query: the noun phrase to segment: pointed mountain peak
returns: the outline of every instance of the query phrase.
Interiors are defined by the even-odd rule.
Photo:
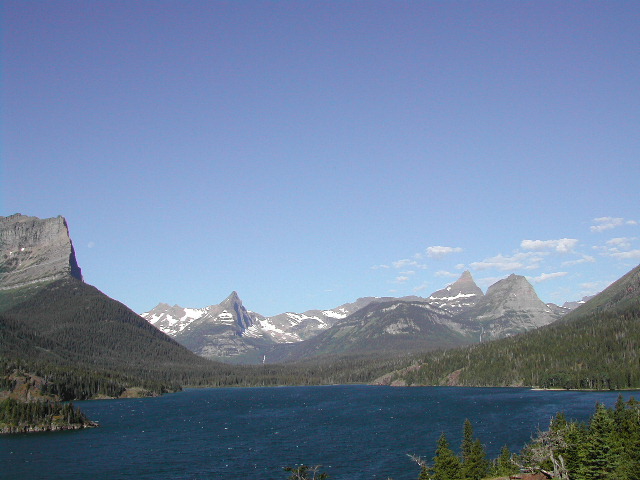
[[[466,310],[474,306],[480,298],[484,296],[483,292],[475,283],[469,271],[464,271],[457,281],[440,290],[433,292],[427,301],[453,314]]]
[[[430,299],[446,297],[450,297],[461,294],[468,295],[472,294],[474,295],[483,296],[483,292],[476,284],[469,271],[464,271],[457,281],[438,291],[433,293],[430,297]]]
[[[467,281],[469,280],[473,281],[472,275],[471,274],[469,270],[465,270],[460,277],[458,281],[462,281],[463,280]]]
[[[458,285],[463,286],[461,285],[472,286],[473,289],[477,288],[479,290],[469,270],[465,270],[462,274],[457,281],[452,284],[452,286],[454,285]]]
[[[230,303],[234,304],[237,303],[242,304],[242,302],[237,292],[235,290],[231,292],[231,294],[221,303]]]

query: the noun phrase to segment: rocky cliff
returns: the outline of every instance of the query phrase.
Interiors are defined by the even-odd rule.
[[[474,307],[458,315],[457,319],[462,320],[466,319],[470,325],[478,329],[479,339],[481,341],[509,336],[543,326],[558,320],[562,314],[555,311],[539,299],[533,287],[524,276],[511,274],[510,276],[493,284],[487,291],[486,295],[479,300]]]
[[[60,216],[54,218],[42,219],[18,214],[7,217],[0,217],[0,290],[7,290],[68,277],[73,277],[82,280],[81,271],[77,263],[66,220]]]
[[[250,356],[255,360],[261,358],[260,346],[273,343],[271,338],[262,332],[245,335],[255,322],[252,313],[247,311],[235,290],[224,301],[219,304],[197,309],[191,308],[184,308],[177,305],[171,306],[161,303],[150,311],[141,314],[147,321],[192,351],[203,357],[214,359],[233,357],[244,355]]]
[[[446,287],[433,293],[428,299],[429,303],[435,305],[451,314],[456,314],[469,309],[475,305],[484,295],[482,291],[476,284],[469,271],[465,271],[457,281]]]

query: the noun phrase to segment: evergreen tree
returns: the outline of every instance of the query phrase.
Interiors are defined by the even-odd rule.
[[[614,433],[614,425],[613,414],[602,404],[597,404],[595,413],[592,417],[589,425],[589,429],[583,444],[581,446],[579,454],[581,462],[578,472],[578,477],[586,480],[607,479],[607,472],[610,472],[617,468],[617,458],[613,433]]]
[[[473,443],[474,442],[473,435],[473,428],[471,423],[469,419],[465,419],[463,429],[463,435],[461,447],[461,450],[463,465],[467,463],[472,453]]]
[[[488,463],[486,459],[486,451],[479,439],[475,439],[472,443],[468,458],[465,461],[462,468],[463,474],[463,478],[470,480],[478,480],[484,477],[488,474]]]
[[[434,461],[434,480],[459,480],[461,477],[461,464],[460,460],[451,449],[445,434],[443,432],[439,438]]]
[[[513,463],[511,456],[512,456],[510,451],[507,445],[504,445],[501,450],[500,456],[496,459],[493,470],[492,474],[495,476],[506,476],[517,473],[519,469],[517,465]]]
[[[426,466],[428,465],[422,465],[420,474],[418,478],[418,480],[431,480],[432,477],[428,467]]]
[[[463,436],[461,445],[462,461],[462,477],[471,480],[476,480],[485,476],[488,471],[488,463],[486,459],[486,453],[484,447],[479,440],[474,439],[472,422],[468,419],[465,419],[463,430]]]
[[[635,480],[640,478],[640,403],[633,398],[625,405],[620,396],[614,412],[615,431],[617,434],[617,447],[616,451],[620,453],[620,460],[614,474],[618,480]]]

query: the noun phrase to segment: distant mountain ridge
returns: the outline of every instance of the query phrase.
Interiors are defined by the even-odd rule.
[[[383,302],[372,302],[348,317],[343,321],[305,341],[274,347],[268,355],[271,361],[299,361],[318,356],[354,354],[365,355],[393,355],[444,348],[451,348],[473,342],[473,338],[466,334],[465,327],[459,323],[446,311],[428,302],[395,299]]]
[[[638,353],[640,349],[640,264],[601,292],[557,321],[518,335],[463,348],[425,354],[419,364],[380,377],[375,383],[403,385],[499,386],[521,386],[575,389],[618,389],[637,388],[640,383],[640,370],[638,366]]]
[[[34,394],[69,399],[158,394],[182,385],[201,386],[271,385],[364,382],[397,368],[382,383],[396,382],[447,385],[531,385],[554,388],[637,388],[640,384],[640,371],[637,363],[640,341],[640,265],[606,289],[565,316],[566,309],[541,302],[526,278],[513,274],[491,286],[483,296],[478,293],[468,271],[458,281],[427,298],[365,298],[332,310],[313,310],[305,314],[284,313],[281,332],[275,322],[245,308],[236,291],[217,306],[191,310],[165,304],[155,313],[156,323],[188,337],[212,359],[216,354],[253,363],[281,356],[282,360],[317,358],[312,361],[255,368],[211,362],[194,353],[119,302],[82,281],[64,218],[42,220],[18,215],[0,221],[0,237],[3,241],[0,300],[0,395],[12,394],[12,384],[30,385]],[[423,366],[413,365],[414,357],[397,354],[423,352]],[[454,345],[481,341],[480,345],[442,350]],[[288,337],[310,335],[306,340],[282,343]],[[324,326],[313,335],[314,324]]]
[[[288,312],[267,318],[255,312],[247,311],[241,329],[236,310],[227,300],[218,305],[195,309],[160,304],[150,311],[140,314],[147,320],[199,355],[229,361],[244,361],[243,355],[255,362],[261,359],[270,361],[299,360],[319,355],[372,352],[404,352],[451,347],[515,334],[553,322],[570,310],[542,303],[525,277],[513,275],[492,285],[485,296],[469,272],[465,270],[457,281],[425,298],[413,296],[399,298],[389,297],[365,297],[329,310],[312,310],[302,313]],[[220,312],[226,309],[229,316],[226,330],[221,327]],[[234,291],[232,297],[240,301]]]
[[[244,306],[238,294],[234,291],[220,304],[198,309],[183,308],[176,305],[172,306],[161,303],[149,312],[144,312],[141,316],[162,331],[176,339],[183,345],[200,356],[211,358],[219,358],[232,357],[253,352],[257,354],[260,349],[274,342],[270,336],[251,328],[257,320],[256,315],[249,312]]]
[[[429,302],[443,309],[449,313],[454,314],[459,313],[475,306],[478,301],[484,297],[484,293],[476,284],[469,271],[465,271],[457,281],[446,287],[431,294],[428,299]]]
[[[480,330],[479,335],[479,341],[504,337],[530,330],[553,322],[561,317],[557,310],[550,307],[539,299],[533,287],[524,276],[512,274],[506,278],[499,281],[489,287],[486,294],[480,298],[475,304],[459,312],[456,316],[457,321],[475,323]]]

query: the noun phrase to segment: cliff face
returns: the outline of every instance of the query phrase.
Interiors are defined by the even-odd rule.
[[[81,270],[77,263],[72,243],[69,234],[66,220],[60,216],[54,218],[44,219],[17,214],[7,217],[0,217],[0,290],[7,290],[34,284],[56,280],[70,276],[82,280]]]
[[[559,319],[562,313],[556,312],[539,299],[533,287],[525,277],[512,274],[508,277],[493,284],[487,291],[486,295],[478,301],[474,307],[460,315],[469,321],[471,325],[475,325],[480,328],[481,332],[480,340],[494,339],[509,336],[546,325]]]
[[[469,271],[465,271],[457,281],[441,290],[436,291],[429,297],[428,301],[451,314],[456,314],[469,309],[476,305],[480,299],[482,299],[484,295],[482,291],[476,284]]]

